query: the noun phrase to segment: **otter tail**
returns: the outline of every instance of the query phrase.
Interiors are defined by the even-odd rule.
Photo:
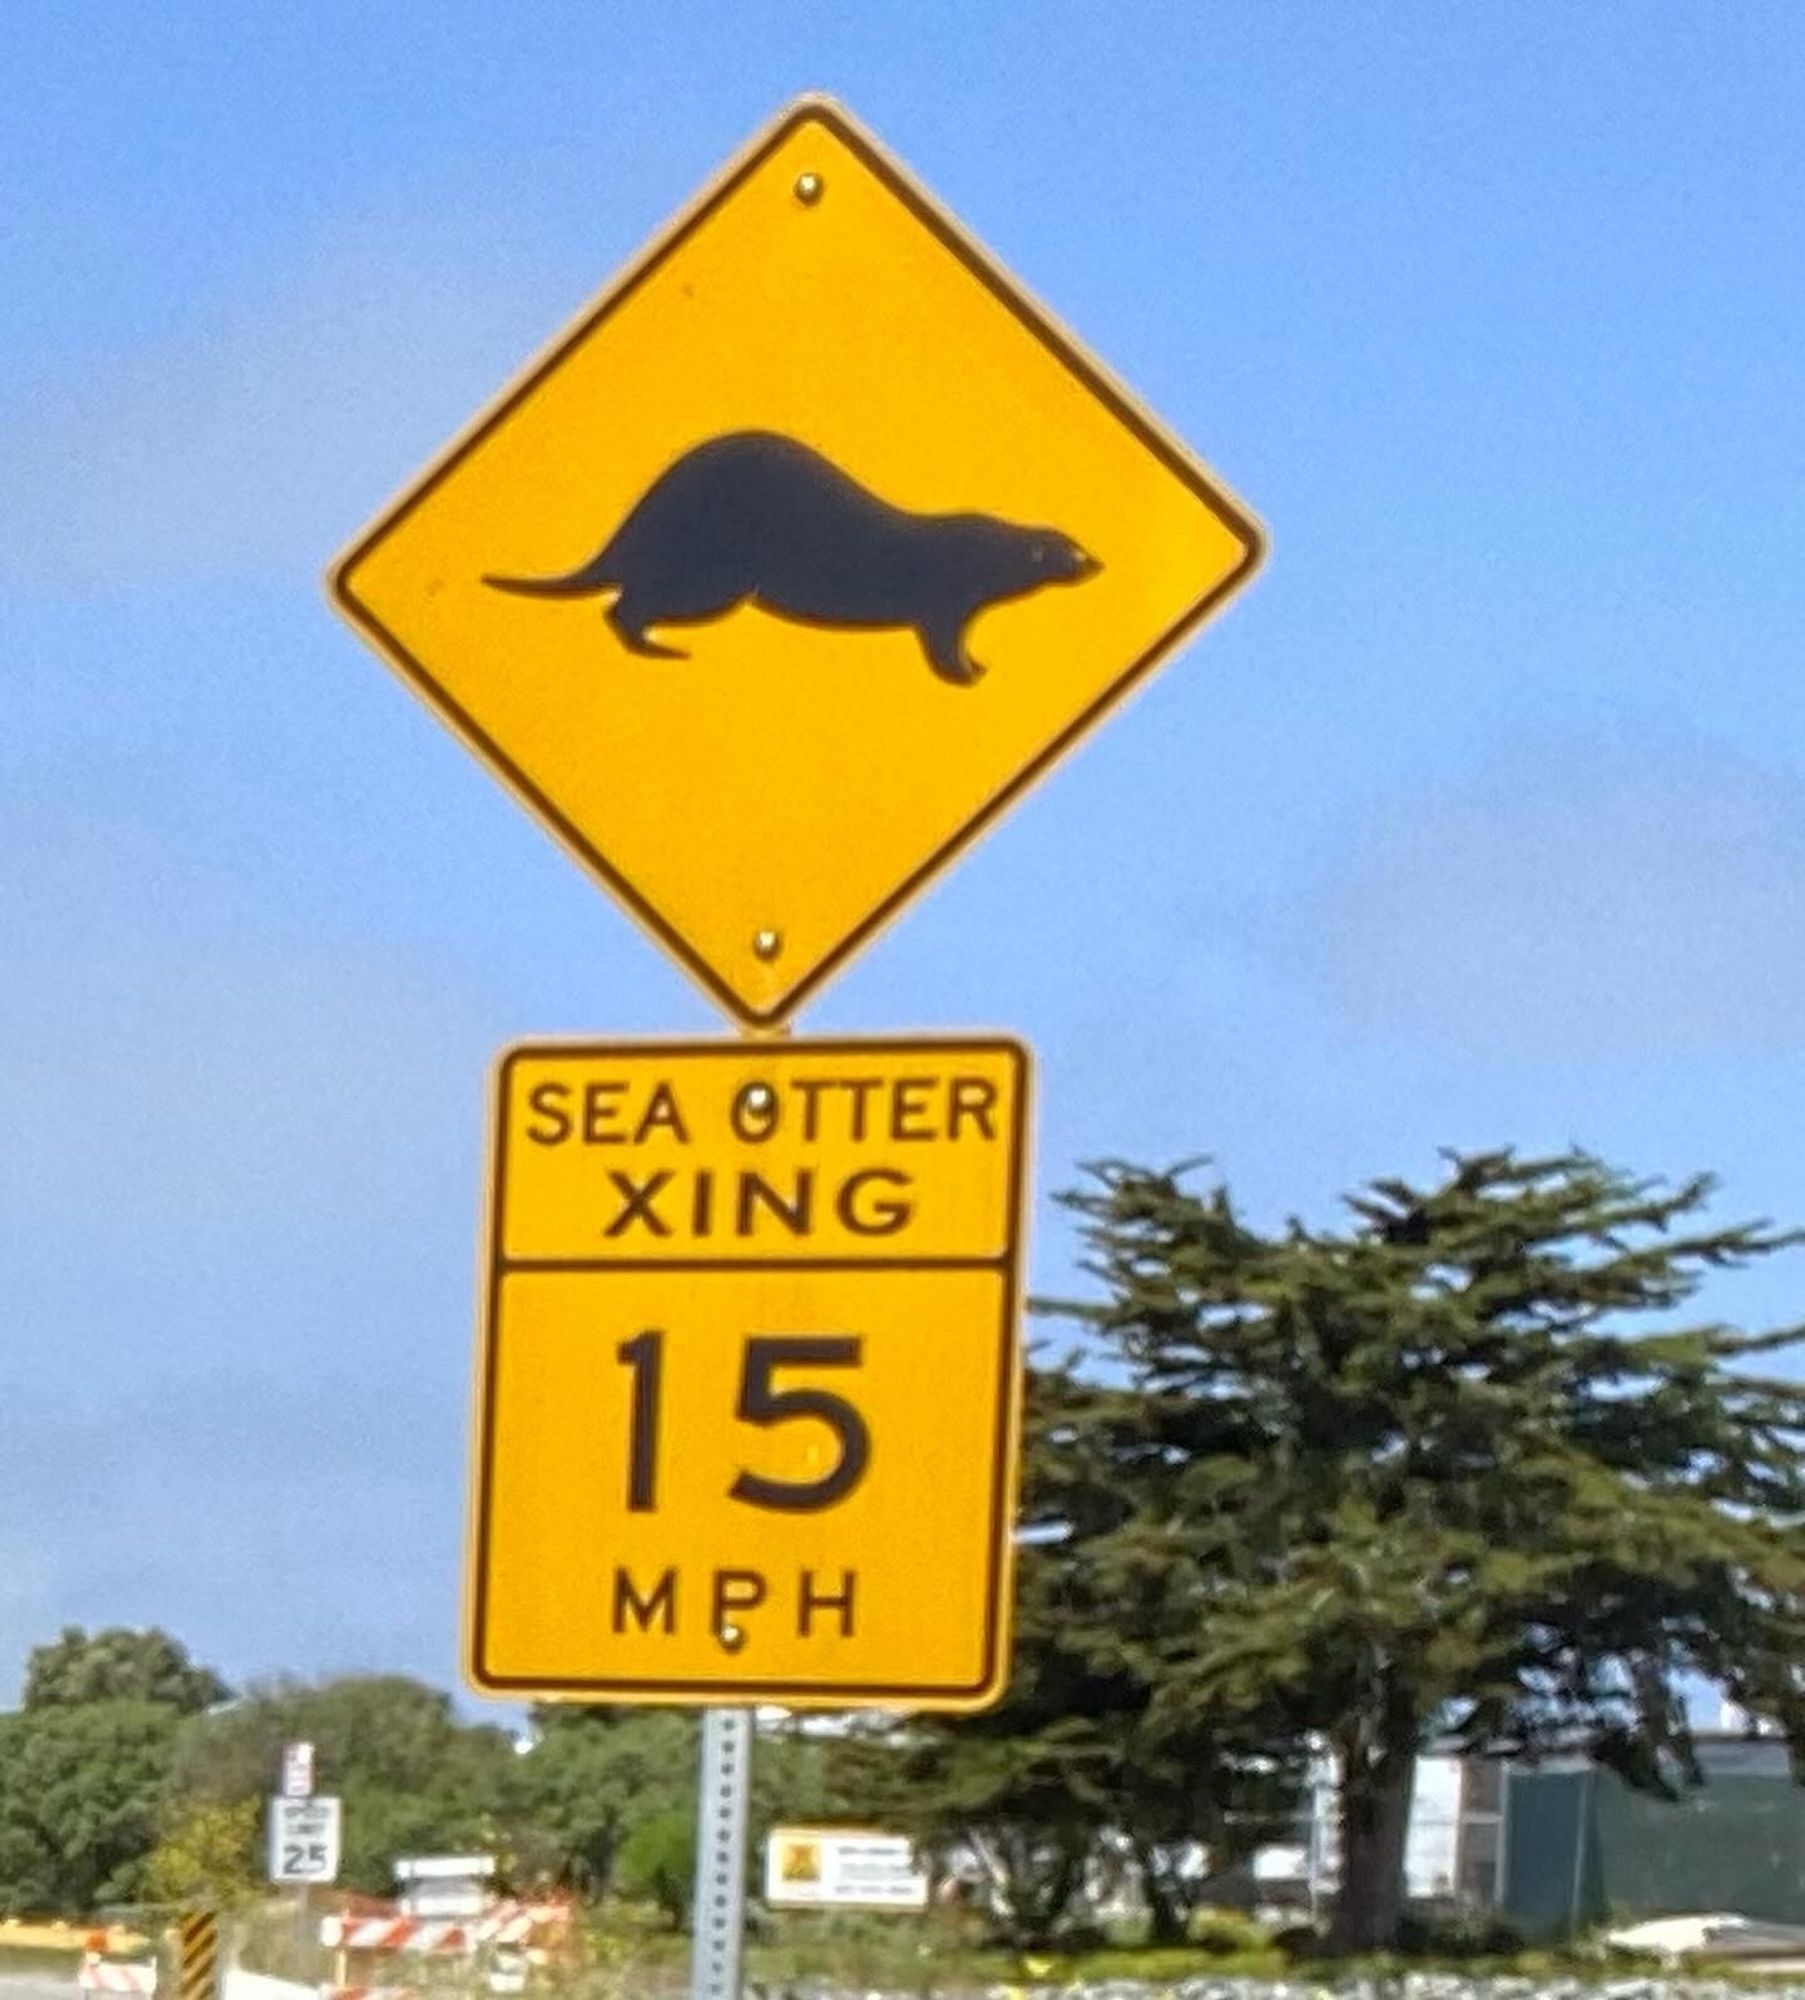
[[[604,554],[575,572],[562,576],[547,578],[514,577],[486,574],[482,580],[488,586],[511,593],[540,598],[567,598],[594,595],[619,586],[619,579],[608,572],[613,568]]]

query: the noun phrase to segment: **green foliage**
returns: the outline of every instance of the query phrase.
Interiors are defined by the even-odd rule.
[[[264,1890],[262,1859],[263,1810],[261,1801],[246,1800],[228,1804],[194,1804],[177,1816],[148,1855],[143,1872],[143,1893],[150,1902],[185,1905],[199,1903],[217,1909],[230,1909],[252,1900]]]
[[[1193,1913],[1187,1932],[1191,1944],[1214,1958],[1267,1949],[1271,1941],[1271,1933],[1268,1928],[1243,1912],[1225,1909],[1202,1909]]]
[[[1072,1420],[1133,1502],[1090,1538],[1095,1575],[1166,1604],[1151,1677],[1164,1713],[1241,1715],[1327,1738],[1343,1762],[1341,1944],[1389,1943],[1401,1918],[1402,1842],[1415,1754],[1427,1731],[1448,1725],[1493,1745],[1585,1740],[1634,1782],[1655,1783],[1690,1758],[1680,1683],[1696,1673],[1805,1740],[1805,1562],[1792,1527],[1805,1507],[1805,1395],[1754,1370],[1755,1357],[1799,1338],[1670,1323],[1708,1271],[1737,1267],[1795,1240],[1760,1227],[1690,1228],[1713,1184],[1635,1182],[1581,1152],[1530,1161],[1501,1152],[1450,1156],[1436,1185],[1381,1180],[1350,1199],[1343,1229],[1251,1229],[1222,1186],[1197,1192],[1176,1174],[1110,1163],[1066,1201],[1080,1216],[1101,1298],[1060,1305],[1131,1393],[1102,1393]]]
[[[1525,1938],[1496,1912],[1477,1910],[1431,1915],[1408,1914],[1399,1926],[1398,1947],[1411,1956],[1453,1962],[1483,1958],[1504,1958],[1524,1951]]]
[[[1010,1970],[1013,1980],[1062,1989],[1127,1982],[1168,1989],[1188,1981],[1224,1978],[1283,1979],[1292,1969],[1291,1961],[1271,1944],[1256,1941],[1242,1948],[1221,1950],[1195,1946],[1118,1946],[1019,1958]]]
[[[136,1701],[160,1704],[183,1714],[197,1714],[229,1698],[231,1691],[211,1670],[195,1663],[182,1645],[160,1629],[107,1628],[90,1635],[80,1626],[67,1626],[56,1641],[33,1649],[28,1658],[23,1695],[25,1709],[63,1707],[102,1701]]]
[[[668,1710],[546,1705],[534,1710],[535,1741],[523,1756],[501,1730],[458,1722],[447,1696],[401,1676],[347,1676],[315,1684],[283,1683],[254,1690],[238,1703],[189,1723],[180,1740],[171,1783],[170,1833],[207,1807],[261,1811],[289,1740],[314,1743],[321,1786],[344,1799],[344,1886],[374,1895],[393,1893],[393,1858],[407,1852],[476,1851],[497,1854],[506,1883],[525,1890],[560,1887],[595,1897],[612,1887],[622,1844],[639,1824],[670,1813],[685,1819],[694,1812],[697,1748],[695,1717]],[[754,1835],[775,1818],[825,1809],[822,1748],[805,1741],[762,1742],[755,1762]],[[260,1865],[254,1834],[243,1849],[248,1867]]]
[[[343,1886],[378,1896],[393,1893],[393,1859],[403,1853],[493,1851],[510,1870],[515,1858],[509,1834],[509,1805],[517,1780],[512,1742],[503,1730],[458,1723],[447,1695],[402,1676],[349,1674],[311,1685],[289,1681],[255,1689],[230,1708],[193,1719],[184,1732],[173,1772],[173,1797],[178,1814],[198,1805],[240,1806],[269,1796],[286,1742],[303,1739],[315,1745],[320,1785],[344,1800]]]
[[[590,1896],[609,1888],[621,1843],[635,1823],[650,1814],[683,1808],[693,1802],[697,1767],[697,1731],[694,1717],[668,1710],[543,1705],[534,1714],[537,1742],[519,1762],[513,1793],[520,1859],[528,1877],[564,1884]]]
[[[1402,1921],[1402,1847],[1415,1757],[1427,1735],[1450,1729],[1492,1749],[1586,1746],[1634,1785],[1673,1793],[1693,1774],[1682,1691],[1696,1677],[1781,1725],[1805,1761],[1805,1388],[1763,1370],[1798,1330],[1751,1336],[1686,1313],[1700,1282],[1793,1241],[1758,1224],[1713,1229],[1700,1220],[1712,1184],[1635,1182],[1580,1152],[1538,1159],[1452,1154],[1431,1185],[1379,1180],[1353,1196],[1335,1227],[1253,1228],[1222,1187],[1116,1163],[1066,1198],[1084,1228],[1092,1295],[1051,1307],[1081,1331],[1080,1355],[1031,1374],[1013,1678],[1003,1703],[984,1716],[864,1721],[841,1736],[763,1735],[754,1762],[753,1841],[779,1819],[896,1827],[936,1855],[957,1847],[986,1877],[975,1908],[933,1913],[948,1951],[990,1922],[1018,1949],[1077,1942],[1080,1906],[1100,1870],[1144,1885],[1156,1943],[1194,1938],[1190,1960],[1252,1971],[1284,1961],[1281,1947],[1199,1908],[1250,1850],[1289,1830],[1307,1744],[1327,1743],[1340,1764],[1343,1878],[1333,1943],[1343,1951],[1406,1944],[1495,1955],[1509,1940],[1412,1937]],[[682,1924],[692,1889],[696,1723],[670,1711],[544,1708],[525,1756],[501,1730],[460,1723],[447,1696],[397,1675],[261,1686],[238,1701],[165,1632],[71,1629],[30,1656],[23,1710],[0,1718],[0,1905],[73,1914],[140,1895],[229,1897],[257,1881],[262,1810],[287,1741],[314,1742],[323,1786],[346,1800],[345,1886],[386,1895],[398,1853],[457,1849],[496,1853],[507,1887],[630,1891]]]
[[[753,1759],[749,1816],[749,1893],[758,1894],[762,1878],[762,1842],[772,1826],[780,1824],[871,1824],[875,1802],[857,1783],[847,1788],[837,1743],[806,1733],[799,1720],[759,1732]],[[693,1787],[684,1797],[693,1803]]]
[[[639,2000],[646,1994],[672,1990],[682,1985],[687,1962],[687,1942],[664,1918],[642,1906],[609,1899],[587,1906],[582,1945],[583,1971],[578,1982],[566,1990],[578,2000]]]
[[[623,1894],[653,1902],[672,1926],[680,1929],[687,1924],[693,1894],[696,1859],[694,1811],[674,1808],[659,1811],[639,1820],[622,1843],[617,1860],[618,1881]]]
[[[1206,1849],[1217,1876],[1290,1827],[1301,1773],[1301,1741],[1287,1714],[1264,1700],[1177,1687],[1170,1664],[1192,1650],[1202,1581],[1170,1524],[1145,1519],[1145,1396],[1081,1381],[1063,1369],[1031,1374],[1013,1667],[1006,1698],[989,1713],[855,1735],[841,1750],[843,1790],[929,1846],[962,1845],[984,1873],[1003,1936],[1018,1948],[1040,1947],[1064,1933],[1090,1868],[1131,1862],[1143,1883],[1157,1940],[1176,1944],[1208,1880],[1181,1866],[1194,1843]]]
[[[133,1900],[142,1892],[144,1860],[154,1842],[159,1812],[180,1722],[173,1708],[145,1701],[99,1700],[76,1706],[55,1705],[0,1715],[0,1908],[17,1913],[86,1915],[103,1903]]]

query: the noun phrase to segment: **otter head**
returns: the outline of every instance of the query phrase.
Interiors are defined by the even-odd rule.
[[[1044,584],[1067,583],[1081,580],[1099,571],[1102,565],[1069,536],[1052,528],[1034,528],[1026,531],[1022,552],[1031,577],[1024,588],[1034,588]]]

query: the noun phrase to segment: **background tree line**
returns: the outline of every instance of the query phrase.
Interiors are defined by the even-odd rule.
[[[237,1695],[161,1630],[68,1631],[30,1655],[21,1709],[0,1717],[0,1912],[88,1915],[104,1908],[256,1894],[264,1882],[265,1810],[288,1742],[314,1743],[321,1787],[344,1800],[342,1887],[391,1896],[397,1855],[437,1852],[495,1853],[506,1885],[521,1891],[561,1889],[592,1897],[618,1887],[662,1903],[674,1918],[686,1907],[697,1750],[694,1718],[679,1712],[580,1707],[535,1709],[529,1749],[504,1728],[460,1720],[448,1695],[404,1676],[371,1674],[266,1684]],[[846,1807],[830,1790],[828,1747],[780,1734],[762,1748],[755,1781],[757,1821]]]
[[[1404,1837],[1417,1752],[1449,1735],[1500,1755],[1586,1748],[1639,1787],[1676,1792],[1693,1778],[1686,1693],[1708,1683],[1805,1746],[1805,1398],[1777,1364],[1801,1329],[1748,1334],[1686,1312],[1704,1277],[1766,1257],[1797,1239],[1761,1224],[1709,1225],[1710,1178],[1670,1185],[1633,1179],[1580,1152],[1533,1160],[1495,1152],[1447,1156],[1429,1184],[1383,1179],[1349,1196],[1337,1226],[1258,1229],[1196,1172],[1104,1164],[1066,1198],[1086,1241],[1084,1294],[1041,1309],[1072,1332],[1072,1351],[1031,1370],[1014,1678],[1004,1703],[979,1718],[864,1720],[841,1736],[773,1734],[757,1756],[758,1817],[896,1824],[984,1875],[999,1924],[1018,1940],[1053,1936],[1077,1914],[1100,1861],[1133,1869],[1162,1940],[1258,1846],[1288,1832],[1308,1756],[1325,1747],[1337,1763],[1343,1860],[1331,1942],[1350,1949],[1391,1942],[1402,1918]],[[31,1655],[22,1710],[0,1718],[0,1905],[74,1911],[260,1878],[261,1810],[286,1740],[317,1744],[323,1785],[346,1799],[346,1885],[386,1894],[398,1852],[494,1851],[514,1885],[637,1890],[681,1913],[694,1785],[694,1724],[675,1712],[542,1708],[524,1755],[503,1730],[459,1721],[446,1695],[391,1675],[230,1692],[163,1633],[69,1633]]]

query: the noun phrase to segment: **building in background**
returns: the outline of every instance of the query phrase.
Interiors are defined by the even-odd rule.
[[[1805,1923],[1805,1791],[1793,1780],[1786,1745],[1774,1738],[1720,1730],[1696,1738],[1702,1782],[1671,1800],[1636,1791],[1583,1754],[1528,1761],[1446,1752],[1421,1757],[1406,1844],[1406,1894],[1421,1909],[1494,1911],[1528,1938],[1543,1939],[1645,1917],[1719,1910],[1782,1923]],[[1312,1773],[1309,1799],[1296,1842],[1264,1849],[1253,1864],[1257,1900],[1320,1913],[1334,1892],[1339,1862],[1332,1763],[1325,1759]]]
[[[1501,1760],[1448,1751],[1427,1753],[1419,1758],[1406,1844],[1406,1892],[1412,1904],[1497,1908],[1504,1889],[1502,1873],[1504,1795],[1508,1766]],[[1258,1899],[1319,1913],[1333,1894],[1340,1867],[1334,1761],[1325,1755],[1311,1767],[1306,1805],[1295,1841],[1262,1850],[1252,1865]]]

